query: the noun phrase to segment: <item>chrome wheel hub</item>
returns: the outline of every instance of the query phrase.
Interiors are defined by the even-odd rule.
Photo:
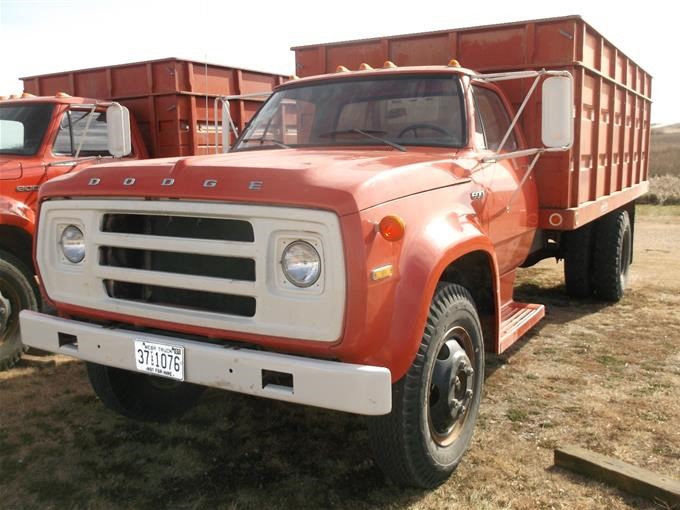
[[[432,437],[440,446],[447,446],[455,441],[466,418],[474,392],[474,370],[473,365],[466,351],[462,345],[468,344],[470,339],[468,333],[461,328],[455,328],[447,335],[450,339],[443,344],[435,362],[430,389],[429,402],[429,426]]]

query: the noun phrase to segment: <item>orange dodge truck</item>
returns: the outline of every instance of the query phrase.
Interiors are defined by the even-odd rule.
[[[263,101],[254,94],[271,91],[274,86],[283,82],[283,76],[169,58],[158,60],[23,78],[25,93],[19,96],[0,99],[0,371],[13,366],[24,350],[19,337],[19,311],[24,308],[36,310],[41,306],[40,293],[35,279],[31,253],[36,215],[38,190],[46,181],[61,175],[77,172],[89,166],[111,160],[107,116],[107,108],[112,98],[132,111],[131,150],[125,159],[202,154],[219,151],[223,139],[215,140],[222,124],[214,117],[222,103],[214,101],[222,95],[247,94],[247,98],[231,103],[233,124],[242,128]],[[110,98],[105,100],[88,98]]]
[[[573,17],[297,49],[299,71],[325,72],[329,63],[350,62],[355,71],[339,65],[335,72],[293,80],[276,88],[228,154],[100,165],[42,186],[35,260],[45,295],[59,312],[59,318],[27,310],[21,313],[22,336],[27,345],[85,360],[91,384],[104,405],[131,418],[165,420],[188,410],[206,386],[366,415],[377,464],[398,483],[432,488],[448,478],[470,444],[480,404],[485,352],[501,353],[542,318],[544,306],[513,301],[513,285],[518,268],[548,257],[566,258],[567,291],[617,301],[623,292],[632,252],[634,199],[646,191],[650,80],[646,74],[578,17]],[[446,56],[443,66],[426,60]]]

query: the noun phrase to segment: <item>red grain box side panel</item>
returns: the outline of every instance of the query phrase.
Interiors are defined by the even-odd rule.
[[[645,182],[647,177],[650,123],[651,76],[642,69],[578,16],[565,17],[512,23],[308,46],[293,48],[296,54],[296,72],[301,76],[330,73],[340,64],[355,70],[363,61],[374,67],[380,67],[385,60],[391,60],[399,66],[445,64],[454,57],[464,66],[482,73],[531,69],[566,69],[575,77],[575,144],[570,152],[542,156],[535,170],[541,207],[546,210],[575,208]],[[523,115],[521,125],[530,146],[540,145],[540,94],[535,94]],[[519,106],[533,80],[499,82],[515,109]]]
[[[180,156],[215,153],[215,123],[214,108],[215,98],[219,96],[269,92],[287,78],[281,75],[240,69],[172,58],[164,59],[29,77],[23,78],[25,91],[37,95],[51,95],[62,92],[77,96],[119,101],[129,108],[139,126],[141,133],[151,157]],[[263,102],[264,98],[231,101],[230,109],[235,125],[241,130]],[[217,142],[221,142],[221,119],[217,118],[218,130]]]

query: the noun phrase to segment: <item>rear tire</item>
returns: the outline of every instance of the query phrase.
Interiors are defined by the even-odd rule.
[[[13,367],[26,349],[21,341],[19,326],[19,312],[23,309],[38,311],[41,303],[39,288],[31,271],[21,260],[4,250],[0,250],[0,371]]]
[[[598,220],[595,230],[592,279],[594,293],[600,299],[613,302],[619,301],[624,293],[632,257],[632,229],[628,210],[618,210],[610,213]]]
[[[126,417],[139,420],[164,422],[182,415],[192,407],[206,388],[196,385],[105,366],[93,363],[87,363],[87,371],[92,387],[99,398],[108,408]]]
[[[405,376],[393,385],[392,410],[388,415],[369,418],[369,429],[375,459],[385,474],[398,483],[423,488],[433,488],[446,481],[461,460],[471,441],[479,408],[483,381],[484,361],[483,339],[479,319],[471,297],[465,288],[454,284],[440,284],[433,299],[419,350],[411,367]]]
[[[567,294],[572,297],[579,298],[586,298],[592,296],[593,292],[591,281],[592,269],[592,251],[593,223],[589,223],[573,231],[566,231],[562,234],[565,284]]]

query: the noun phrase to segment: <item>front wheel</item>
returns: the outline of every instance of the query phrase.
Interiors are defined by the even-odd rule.
[[[476,309],[468,291],[459,285],[445,283],[439,285],[433,299],[419,350],[411,367],[405,376],[393,386],[392,410],[388,415],[369,418],[369,430],[376,460],[385,473],[397,483],[424,488],[433,488],[444,482],[456,468],[471,441],[479,409],[483,382],[484,356],[482,331]]]
[[[23,309],[38,310],[41,302],[39,290],[34,277],[28,267],[20,260],[10,253],[0,250],[0,371],[10,368],[16,364],[25,349],[21,341],[19,326],[19,312]]]
[[[193,406],[205,388],[201,386],[101,365],[93,363],[87,363],[87,372],[92,386],[96,394],[106,407],[124,416],[134,419],[163,422],[182,415]]]

